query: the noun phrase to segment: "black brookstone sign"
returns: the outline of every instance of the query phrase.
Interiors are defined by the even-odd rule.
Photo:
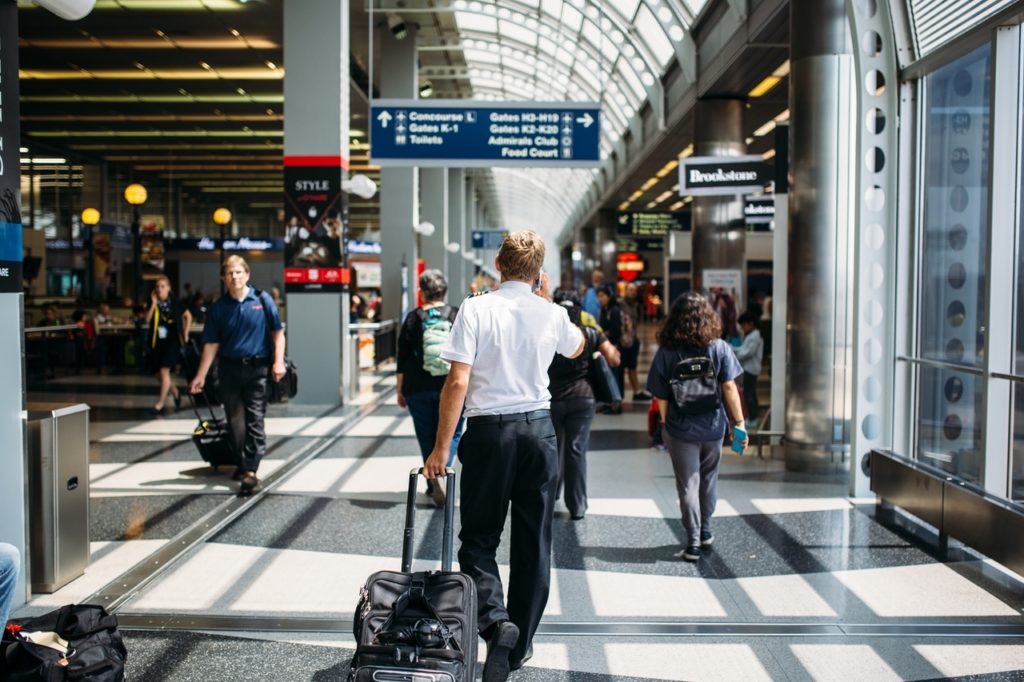
[[[700,196],[745,194],[759,191],[773,179],[771,169],[760,156],[738,156],[734,157],[690,157],[680,161],[680,175],[679,192],[681,196]]]

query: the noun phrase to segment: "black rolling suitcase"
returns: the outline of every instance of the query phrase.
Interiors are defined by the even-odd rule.
[[[202,458],[214,468],[226,465],[237,465],[239,461],[234,448],[231,432],[225,419],[219,419],[204,393],[199,393],[206,407],[209,412],[209,419],[204,419],[197,406],[196,400],[193,394],[188,394],[189,401],[198,420],[198,424],[193,432],[192,439]]]
[[[371,575],[361,590],[353,625],[353,633],[357,644],[348,679],[353,682],[470,682],[474,680],[477,655],[477,596],[474,582],[467,574],[452,571],[455,471],[448,468],[441,571],[411,572],[414,535],[414,505],[420,469],[410,471],[402,557],[402,571],[380,571]]]

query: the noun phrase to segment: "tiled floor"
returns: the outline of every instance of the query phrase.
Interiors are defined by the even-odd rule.
[[[724,455],[713,550],[696,565],[679,560],[681,529],[671,466],[665,453],[648,448],[645,404],[617,416],[597,416],[588,457],[590,505],[585,521],[573,522],[559,505],[554,522],[553,588],[532,661],[512,680],[753,680],[1024,679],[1024,583],[962,549],[944,561],[910,524],[884,525],[875,520],[873,500],[849,500],[843,472],[819,476],[787,474],[780,461]],[[267,423],[272,445],[262,471],[281,475],[253,504],[125,598],[117,610],[125,622],[131,680],[344,680],[354,643],[347,631],[361,584],[372,570],[398,567],[408,471],[420,462],[409,416],[392,403],[393,374],[367,375],[359,406],[337,410],[273,406]],[[158,420],[143,419],[149,384],[117,383],[104,376],[99,393],[103,405],[93,413],[91,454],[93,562],[85,575],[55,595],[37,597],[19,616],[88,598],[192,528],[235,502],[231,479],[202,467],[187,439],[195,418],[185,411]],[[421,494],[416,533],[416,567],[438,566],[441,516]],[[64,383],[70,395],[89,396],[89,379]],[[506,542],[497,557],[507,567]]]

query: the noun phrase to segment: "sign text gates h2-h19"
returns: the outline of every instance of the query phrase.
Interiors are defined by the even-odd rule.
[[[526,102],[481,102],[473,100],[374,100],[371,106],[371,162],[381,166],[453,167],[531,166],[538,167],[596,167],[600,165],[600,107],[597,103],[565,102],[546,103]]]

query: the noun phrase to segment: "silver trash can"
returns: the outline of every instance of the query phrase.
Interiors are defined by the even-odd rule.
[[[89,499],[89,406],[85,404],[45,403],[28,403],[26,428],[29,464],[29,553],[32,591],[39,593],[52,593],[84,573],[90,557]]]

